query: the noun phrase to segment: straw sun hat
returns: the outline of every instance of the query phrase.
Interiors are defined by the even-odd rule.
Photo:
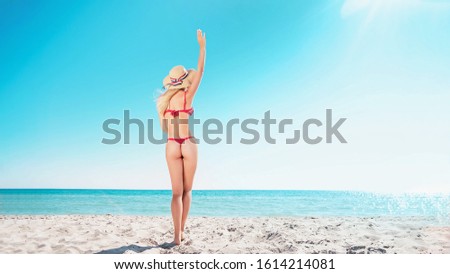
[[[186,70],[184,66],[180,65],[177,65],[170,70],[169,75],[166,76],[163,81],[163,85],[165,89],[179,89],[186,88],[190,86],[197,70],[193,69]]]

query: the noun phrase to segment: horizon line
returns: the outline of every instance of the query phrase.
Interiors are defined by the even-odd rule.
[[[193,189],[193,191],[298,191],[321,192],[354,192],[359,193],[382,194],[394,194],[398,195],[405,194],[439,194],[450,195],[450,191],[434,192],[420,192],[416,191],[402,192],[387,192],[364,190],[356,190],[322,189]],[[171,189],[133,189],[111,188],[0,188],[0,191],[5,190],[87,190],[110,191],[171,191]]]

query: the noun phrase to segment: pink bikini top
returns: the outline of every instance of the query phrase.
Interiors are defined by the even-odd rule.
[[[181,112],[189,114],[187,115],[192,115],[194,111],[193,107],[186,109],[186,95],[187,91],[185,91],[184,94],[184,105],[183,109],[179,110],[175,110],[169,109],[169,108],[164,111],[164,115],[169,112],[174,117],[180,116],[179,115],[180,111]]]

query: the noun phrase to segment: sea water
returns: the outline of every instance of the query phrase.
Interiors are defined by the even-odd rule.
[[[365,192],[339,191],[264,190],[194,190],[190,215],[195,216],[241,217],[274,216],[415,216],[432,217],[442,221],[450,220],[450,194],[433,195],[419,194],[380,194]],[[170,216],[171,190],[119,190],[65,189],[0,189],[0,215],[36,215],[47,214],[51,215],[68,214],[96,214]]]

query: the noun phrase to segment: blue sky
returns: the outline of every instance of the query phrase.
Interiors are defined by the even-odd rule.
[[[300,123],[308,118],[324,119],[325,109],[332,108],[335,116],[348,118],[341,130],[349,144],[289,145],[260,143],[250,146],[239,144],[201,145],[196,187],[200,189],[343,189],[389,192],[418,191],[450,191],[450,109],[448,105],[450,97],[450,5],[448,1],[430,0],[293,1],[230,1],[121,1],[76,1],[63,3],[59,1],[0,1],[0,145],[0,187],[115,188],[170,189],[163,145],[138,145],[135,138],[131,145],[105,145],[100,142],[106,135],[102,130],[103,120],[110,118],[122,118],[124,109],[129,109],[133,117],[145,120],[156,118],[154,100],[162,79],[173,65],[196,66],[198,49],[194,32],[199,27],[207,33],[207,59],[205,76],[194,103],[197,119],[218,118],[225,122],[231,118],[261,118],[268,109],[276,119],[289,118]]]

